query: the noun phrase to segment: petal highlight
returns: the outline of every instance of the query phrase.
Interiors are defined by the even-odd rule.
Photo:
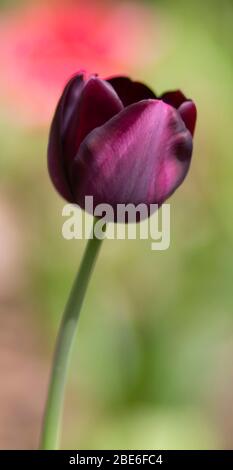
[[[84,196],[94,196],[94,206],[100,203],[109,203],[115,210],[117,204],[122,203],[126,204],[131,203],[136,205],[140,203],[151,204],[162,204],[175,190],[181,184],[187,173],[192,155],[192,138],[178,112],[172,107],[159,100],[146,100],[132,105],[122,111],[102,126],[92,131],[83,142],[75,159],[73,169],[73,189],[77,203],[84,207]]]

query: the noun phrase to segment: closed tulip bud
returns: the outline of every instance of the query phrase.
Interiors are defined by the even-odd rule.
[[[48,164],[50,176],[54,185],[58,191],[67,201],[78,204],[84,209],[85,196],[93,196],[94,208],[101,203],[110,204],[115,212],[117,204],[162,204],[182,183],[188,171],[191,161],[196,114],[196,105],[179,91],[168,92],[158,97],[144,84],[132,81],[126,77],[115,77],[104,80],[95,75],[86,78],[84,73],[78,73],[68,82],[59,101],[51,127],[48,150]]]

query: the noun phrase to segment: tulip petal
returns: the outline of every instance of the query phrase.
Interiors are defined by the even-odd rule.
[[[180,105],[186,101],[187,101],[187,99],[183,93],[179,90],[174,90],[176,91],[172,91],[166,92],[159,97],[161,100],[177,109]]]
[[[183,103],[178,109],[178,111],[182,118],[187,128],[191,133],[193,135],[194,133],[196,121],[197,113],[196,107],[193,101],[190,100]]]
[[[66,158],[70,163],[75,156],[83,139],[87,136],[87,134],[95,128],[102,125],[116,114],[123,109],[123,104],[111,85],[105,81],[93,75],[86,83],[78,100],[75,101],[75,108],[72,114],[72,119],[70,119],[68,125],[65,130],[63,142],[63,150]]]
[[[64,90],[57,107],[51,126],[48,149],[48,165],[49,173],[54,185],[60,194],[70,202],[74,202],[70,180],[70,163],[78,151],[79,146],[83,139],[92,129],[103,124],[123,108],[122,104],[116,93],[110,84],[101,80],[94,76],[85,81],[84,74],[78,74],[69,81]]]
[[[117,203],[132,203],[136,205],[140,203],[151,204],[161,204],[170,196],[181,183],[186,176],[190,163],[192,151],[192,138],[178,112],[172,107],[159,100],[146,100],[129,106],[102,126],[92,131],[81,145],[73,165],[73,189],[77,203],[84,207],[84,196],[94,196],[94,207],[101,202],[111,204],[115,210]]]
[[[132,81],[130,78],[122,76],[116,76],[118,77],[113,77],[107,80],[113,87],[120,98],[125,107],[134,103],[147,99],[155,99],[156,95],[147,86],[142,83]]]
[[[73,202],[73,197],[68,178],[68,173],[65,160],[64,159],[62,138],[74,109],[74,101],[80,94],[84,85],[84,78],[83,74],[78,74],[68,82],[58,103],[52,123],[50,131],[48,147],[48,168],[51,179],[58,192],[66,199],[70,202]]]

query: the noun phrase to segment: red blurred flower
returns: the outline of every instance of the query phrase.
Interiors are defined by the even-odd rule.
[[[89,72],[94,70],[102,75],[110,75],[116,70],[122,73],[128,73],[139,66],[143,66],[149,60],[154,59],[155,32],[156,28],[155,19],[147,8],[136,3],[122,4],[84,1],[80,2],[56,1],[57,2],[37,3],[25,9],[15,10],[9,14],[2,14],[0,20],[0,64],[1,70],[0,87],[8,105],[12,103],[14,113],[18,116],[29,118],[33,123],[46,122],[50,116],[63,86],[71,74],[83,67]]]

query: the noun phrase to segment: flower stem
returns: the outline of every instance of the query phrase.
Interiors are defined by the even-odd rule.
[[[64,393],[71,349],[74,341],[80,312],[89,281],[102,241],[95,236],[94,230],[97,219],[94,219],[93,232],[93,238],[89,239],[78,273],[73,285],[64,313],[57,339],[55,352],[51,376],[43,422],[40,448],[44,450],[58,449],[60,438],[60,428],[64,398]]]

